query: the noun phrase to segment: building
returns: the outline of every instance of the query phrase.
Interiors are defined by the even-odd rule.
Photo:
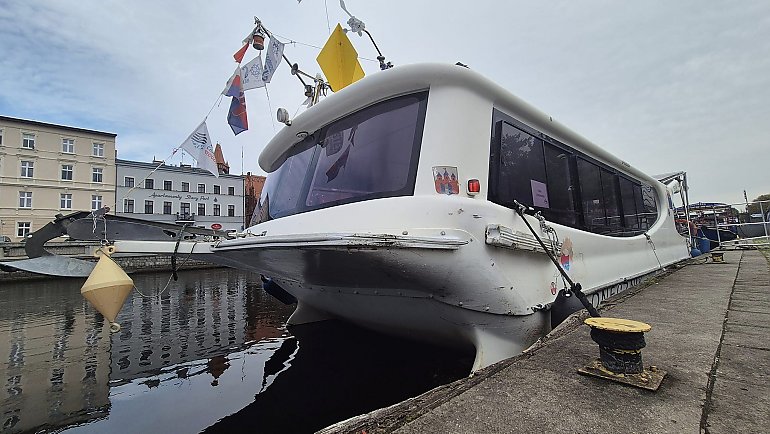
[[[116,159],[117,181],[116,193],[118,204],[115,215],[169,223],[183,224],[187,223],[199,227],[210,228],[218,223],[222,230],[242,230],[244,217],[244,199],[243,178],[239,175],[221,174],[218,178],[206,170],[191,167],[187,165],[173,166],[157,161],[150,163]]]
[[[0,237],[7,236],[14,241],[21,241],[27,234],[40,228],[52,220],[57,213],[65,214],[78,210],[92,210],[106,206],[113,207],[115,200],[115,142],[116,134],[22,119],[0,116]]]
[[[265,181],[266,177],[257,175],[253,175],[249,171],[244,177],[245,201],[245,215],[244,224],[246,228],[256,223],[252,221],[253,213],[258,204]]]

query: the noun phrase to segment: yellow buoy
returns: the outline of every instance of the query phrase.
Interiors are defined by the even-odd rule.
[[[101,251],[99,260],[81,289],[81,293],[91,304],[97,310],[110,322],[110,331],[115,332],[119,331],[120,327],[115,320],[127,297],[134,286],[132,279],[109,257],[114,251],[114,247],[97,249],[97,256]]]

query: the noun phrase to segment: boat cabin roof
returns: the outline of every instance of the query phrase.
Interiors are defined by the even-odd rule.
[[[490,120],[492,108],[496,108],[540,131],[636,177],[654,183],[658,181],[618,158],[556,121],[552,117],[532,106],[482,75],[465,67],[447,64],[425,63],[400,66],[372,74],[327,97],[293,119],[291,125],[283,127],[266,146],[259,158],[260,167],[267,172],[275,171],[282,162],[281,156],[303,137],[334,121],[346,116],[363,108],[394,97],[442,87],[463,87],[490,101]],[[458,103],[458,111],[463,108]]]

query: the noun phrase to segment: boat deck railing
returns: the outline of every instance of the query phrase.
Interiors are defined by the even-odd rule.
[[[699,203],[688,206],[687,211],[683,208],[676,209],[676,219],[689,221],[696,227],[706,227],[714,230],[716,234],[716,240],[722,248],[745,248],[766,247],[770,246],[770,200],[762,200],[760,201],[748,201],[730,204],[720,203]],[[727,231],[733,234],[726,234],[722,231]],[[729,235],[730,240],[726,239],[725,235]]]

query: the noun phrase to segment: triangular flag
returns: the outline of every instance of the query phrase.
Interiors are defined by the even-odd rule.
[[[209,171],[217,177],[219,176],[213,148],[205,120],[190,134],[190,136],[179,146],[196,160],[198,167]]]
[[[357,52],[343,31],[342,27],[338,24],[332,33],[330,37],[317,57],[317,61],[326,77],[333,91],[338,91],[343,88],[364,77],[365,74],[358,60]]]
[[[243,47],[238,50],[233,56],[235,60],[237,63],[241,63],[244,56],[249,46],[248,42],[243,45]]]

